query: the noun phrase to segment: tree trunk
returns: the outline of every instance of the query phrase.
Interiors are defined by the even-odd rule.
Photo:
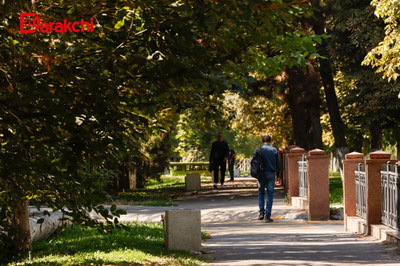
[[[14,211],[10,220],[11,227],[13,228],[15,233],[14,238],[14,242],[17,254],[28,251],[32,250],[32,244],[30,230],[29,221],[28,202],[26,199],[25,201],[19,202],[13,206]]]
[[[376,125],[379,123],[372,123],[370,126],[370,131],[371,141],[370,139],[371,147],[371,152],[375,151],[383,149],[382,148],[382,128]]]
[[[118,190],[126,190],[130,189],[129,181],[130,183],[129,176],[129,170],[126,163],[122,163],[120,166],[120,171],[121,171],[118,177],[119,181],[118,183],[119,185]]]
[[[129,169],[129,189],[131,190],[135,190],[137,188],[136,179],[136,168],[132,168],[134,169]]]
[[[315,100],[316,105],[317,103],[319,104],[314,106],[312,105],[308,106],[309,113],[311,125],[312,143],[312,149],[316,148],[321,149],[323,149],[322,138],[322,129],[320,121],[320,99],[318,96],[318,100]]]
[[[396,158],[399,162],[400,160],[400,134],[398,133],[397,132],[396,139],[397,142],[396,147],[397,156]]]
[[[320,122],[320,110],[319,81],[317,75],[311,68],[307,67],[305,70],[294,67],[286,71],[288,81],[289,93],[287,99],[291,112],[294,137],[296,145],[308,150],[316,148],[322,149],[322,130]]]
[[[136,187],[139,188],[144,188],[145,184],[146,175],[147,171],[147,167],[144,162],[144,161],[139,158],[137,158],[136,163],[136,168],[135,166],[136,172]]]
[[[327,45],[325,39],[323,39],[321,45],[317,45],[317,50],[319,54],[326,58],[319,58],[319,66],[320,74],[325,93],[328,110],[330,117],[330,121],[332,128],[333,134],[335,141],[336,153],[339,158],[339,165],[342,172],[342,168],[343,170],[342,162],[345,158],[345,154],[348,153],[348,148],[347,143],[345,137],[345,131],[343,122],[340,115],[337,98],[335,91],[332,68],[329,59],[329,54],[327,49]],[[311,2],[314,9],[314,19],[312,23],[315,34],[321,35],[325,33],[325,19],[321,11],[319,0],[312,0]]]

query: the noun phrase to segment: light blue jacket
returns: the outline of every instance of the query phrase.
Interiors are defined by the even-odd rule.
[[[260,147],[261,154],[263,158],[264,162],[264,171],[267,172],[273,172],[277,175],[279,175],[280,168],[280,164],[279,153],[277,149],[268,144],[265,144]],[[253,159],[256,155],[257,151],[257,148],[253,155]]]

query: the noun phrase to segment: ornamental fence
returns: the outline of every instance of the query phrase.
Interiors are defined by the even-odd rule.
[[[400,215],[399,193],[400,191],[399,186],[399,182],[400,166],[396,163],[395,165],[391,165],[390,161],[386,164],[382,165],[381,175],[382,197],[382,223],[387,226],[391,227],[395,229],[400,229]]]
[[[300,158],[302,159],[298,161],[298,166],[299,184],[299,196],[302,197],[307,197],[308,195],[307,173],[307,162],[305,157],[304,155]]]
[[[366,212],[367,208],[366,203],[366,176],[365,167],[363,164],[359,163],[356,168],[355,173],[356,193],[356,215],[361,218],[366,219]]]
[[[251,159],[247,158],[243,159],[237,159],[235,162],[235,167],[233,168],[238,169],[239,169],[241,173],[242,172],[249,172],[250,170],[250,163]]]

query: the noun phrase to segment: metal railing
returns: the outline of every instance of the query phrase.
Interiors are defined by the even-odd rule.
[[[395,229],[399,229],[400,225],[399,194],[399,179],[400,167],[396,162],[396,165],[391,165],[390,161],[386,164],[382,165],[381,176],[382,198],[382,223],[387,226],[391,227]]]
[[[301,160],[298,161],[298,166],[299,184],[299,196],[304,197],[308,197],[308,193],[307,174],[307,162],[304,155],[303,155],[301,159]]]
[[[356,168],[355,173],[356,193],[356,215],[361,218],[366,219],[366,176],[365,167],[363,164],[359,163]]]
[[[237,159],[235,162],[235,167],[233,168],[238,169],[242,172],[245,171],[247,172],[250,171],[250,164],[251,158],[247,158],[245,159]]]

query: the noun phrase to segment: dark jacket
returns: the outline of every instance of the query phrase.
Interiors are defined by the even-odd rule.
[[[235,151],[233,149],[229,149],[229,153],[228,160],[230,163],[234,163],[235,161]]]
[[[277,149],[268,144],[265,144],[261,146],[261,154],[263,158],[264,162],[264,168],[265,172],[275,172],[278,177],[280,169],[280,164],[279,153]],[[257,150],[257,148],[253,155],[253,159],[256,156]]]
[[[212,145],[210,155],[210,163],[215,162],[223,161],[225,159],[223,158],[228,158],[229,154],[229,147],[227,143],[227,142],[223,141],[216,141],[212,143]]]

